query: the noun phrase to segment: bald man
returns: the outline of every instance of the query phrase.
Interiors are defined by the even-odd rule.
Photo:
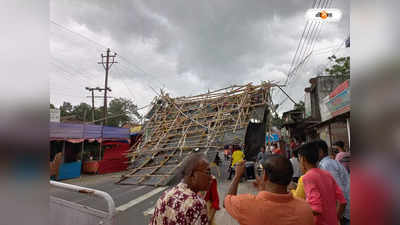
[[[200,191],[205,191],[209,189],[211,181],[211,172],[209,163],[203,153],[196,153],[189,158],[185,163],[183,167],[183,180],[176,186],[170,190],[164,192],[157,202],[153,216],[149,225],[170,225],[168,224],[184,225],[188,224],[195,225],[208,225],[208,219],[206,202],[196,194]]]
[[[244,194],[237,195],[237,191],[240,179],[243,174],[245,169],[243,161],[237,167],[235,176],[229,189],[228,195],[225,197],[224,204],[226,211],[242,225],[314,225],[314,220],[312,211],[307,202],[293,197],[291,193],[287,191],[287,187],[291,180],[293,173],[293,169],[289,160],[281,155],[270,155],[263,163],[264,170],[262,178],[257,177],[256,185],[259,191],[258,195]]]

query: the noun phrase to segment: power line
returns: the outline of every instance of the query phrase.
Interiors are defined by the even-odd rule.
[[[317,29],[316,31],[316,35],[314,37],[314,41],[313,39],[310,45],[309,51],[310,53],[314,51],[315,43],[319,41],[320,35],[320,33],[322,29],[321,23],[318,23]],[[327,0],[325,6],[322,7],[324,8],[331,8],[333,4],[333,0]]]
[[[150,74],[144,70],[142,69],[138,66],[134,64],[129,61],[125,57],[121,56],[120,57],[121,59],[128,63],[129,64],[128,65],[123,65],[128,69],[135,73],[137,73],[137,71],[132,70],[132,68],[128,66],[129,65],[133,65],[134,67],[145,75],[155,78],[154,79],[153,81],[155,81],[159,83],[161,88],[164,85],[154,76]],[[145,78],[146,80],[149,78]]]
[[[93,81],[85,79],[81,76],[77,74],[74,75],[74,74],[70,72],[66,69],[65,68],[62,64],[58,64],[55,62],[51,62],[51,64],[53,64],[57,68],[67,74],[70,75],[71,78],[75,78],[80,80],[86,83],[90,83],[94,86],[95,86],[97,85],[91,82]]]
[[[104,45],[85,36],[68,28],[67,27],[60,24],[50,19],[50,22],[55,25],[64,30],[68,31],[77,35],[78,35],[84,39],[85,39],[103,48],[107,48],[108,47]]]
[[[310,56],[313,52],[314,47],[316,42],[319,38],[319,35],[321,31],[320,24],[315,21],[312,29],[310,23],[308,20],[306,25],[301,36],[298,47],[290,65],[288,74],[285,81],[285,85],[289,85],[289,84],[293,79],[294,75],[310,60]],[[327,7],[331,7],[333,1],[327,0],[322,3],[322,1],[316,2],[318,1],[314,0],[313,8],[318,7],[323,8]],[[281,104],[282,104],[288,99],[285,96]],[[298,62],[299,62],[297,66],[293,66]],[[304,36],[305,32],[306,34],[305,39]],[[306,32],[307,29],[307,34]],[[310,32],[311,29],[311,34]],[[300,54],[299,52],[300,49]]]
[[[313,20],[313,26],[309,31],[311,30],[311,34],[310,32],[309,36],[307,32],[306,40],[304,43],[303,48],[305,45],[304,52],[300,51],[300,55],[299,59],[300,63],[312,50],[312,46],[313,47],[318,33],[318,29],[321,23],[319,22],[314,22]],[[328,6],[329,0],[325,0],[322,4],[322,1],[319,2],[317,8],[325,8]],[[298,71],[300,67],[297,67],[297,69],[293,69],[290,74],[292,77]]]
[[[125,83],[120,80],[118,81],[121,82],[128,90],[131,95],[132,99],[134,96],[131,90]],[[69,77],[80,78],[83,82],[83,75],[77,76],[71,76],[73,75],[69,73],[67,74],[72,75]],[[96,86],[95,84],[91,82],[91,80],[87,79],[89,80],[85,80],[85,82],[89,82],[90,83],[94,86]],[[60,62],[53,57],[57,63],[62,64],[66,66],[66,64]],[[126,83],[126,81],[123,76],[120,76],[120,78],[124,80]],[[66,72],[67,72],[64,67],[63,66],[63,71]],[[55,66],[59,66],[61,65],[57,65]],[[72,66],[71,69],[73,69]],[[94,76],[93,74],[92,76]]]
[[[84,39],[89,41],[99,46],[104,48],[108,48],[108,47],[101,43],[85,36],[77,32],[52,20],[50,20],[50,22],[66,31],[77,35],[83,38]],[[118,54],[120,59],[135,67],[136,69],[140,71],[146,75],[153,77],[155,81],[159,82],[161,85],[162,86],[164,85],[162,84],[153,76],[137,65],[136,65],[131,62],[125,57],[122,54],[121,56],[121,51],[119,51],[115,48],[110,48],[119,52],[119,54]],[[127,65],[126,66],[129,68]],[[136,71],[135,72],[136,74]]]
[[[65,96],[78,98],[81,99],[85,99],[84,97],[76,95],[68,94],[63,93],[55,91],[50,91],[53,93],[50,95],[57,95],[61,97],[61,96]]]
[[[119,80],[126,88],[133,99],[135,98],[133,93],[130,88],[126,85],[127,82],[124,77],[120,72],[121,72],[119,68],[118,67],[114,68],[116,69],[116,74],[121,78],[119,79],[123,79],[121,80],[123,81]]]
[[[293,66],[296,64],[299,50],[303,48],[304,44],[305,41],[304,36],[306,32],[306,30],[308,34],[309,30],[310,24],[310,21],[307,21],[306,26],[304,28],[299,41],[295,54],[292,59],[289,69],[288,74],[289,75],[292,70]],[[314,1],[311,7],[314,8],[316,7],[317,1],[318,0],[314,0]],[[318,4],[319,6],[319,3]],[[308,32],[307,30],[308,29]],[[286,84],[286,81],[285,82]]]
[[[125,113],[120,113],[122,114],[119,114],[107,117],[107,118],[111,119],[110,118],[120,117],[119,116],[125,115]],[[149,104],[147,105],[146,105],[142,107],[136,109],[136,111],[138,111],[146,108],[152,105],[153,104]],[[100,119],[93,121],[92,120],[93,124],[95,122],[102,121],[106,118],[100,118]]]
[[[125,57],[119,53],[119,58],[127,63],[127,65],[126,65],[122,63],[120,65],[124,66],[124,67],[133,72],[136,74],[139,72],[134,70],[128,65],[132,65],[135,69],[140,71],[142,74],[147,75],[142,77],[146,79],[149,84],[153,83],[155,81],[159,83],[162,88],[163,84],[154,76],[150,74],[140,67],[136,65],[131,62]],[[107,48],[105,45],[99,42],[85,36],[75,31],[52,20],[50,20],[50,22],[63,30],[77,35],[85,40],[89,41],[97,45],[97,46]],[[133,95],[133,94],[130,89],[123,83],[125,87],[127,87],[128,91]],[[152,81],[150,82],[147,80],[150,78],[146,77],[151,75]]]
[[[334,55],[342,48],[345,43],[345,39],[346,40],[348,36],[345,36],[344,40],[342,40],[339,44],[336,49],[332,50],[332,55]],[[283,99],[279,105],[281,106],[286,102],[288,98],[287,97]],[[329,60],[324,66],[324,68],[327,68],[329,63],[331,62]],[[296,81],[298,78],[299,77],[296,77]]]

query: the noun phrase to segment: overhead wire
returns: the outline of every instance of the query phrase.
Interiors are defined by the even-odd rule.
[[[308,20],[303,30],[303,32],[299,41],[298,48],[297,46],[296,52],[292,59],[292,61],[290,65],[289,70],[287,74],[287,78],[285,82],[285,86],[287,84],[287,80],[291,75],[293,69],[301,60],[300,54],[301,55],[302,54],[306,41],[307,41],[310,34],[311,27],[314,25],[314,21],[311,22]],[[313,8],[319,7],[320,4],[322,0],[314,0],[312,7]]]
[[[313,52],[315,44],[319,39],[319,35],[321,31],[321,23],[315,22],[313,28],[310,28],[310,24],[311,23],[307,22],[300,39],[298,47],[290,65],[288,74],[285,81],[285,86],[289,85],[289,82],[293,81],[293,76],[310,60],[310,56]],[[313,8],[319,7],[320,8],[324,8],[331,7],[333,2],[332,0],[327,0],[322,3],[322,1],[318,2],[314,1]],[[287,101],[287,97],[285,97],[281,103],[282,104]],[[304,34],[308,28],[305,38],[304,38]],[[303,38],[307,40],[308,41],[302,41]],[[299,65],[295,67],[296,63]],[[281,96],[283,95],[281,92]],[[306,48],[303,47],[306,46]],[[311,29],[311,34],[310,32]],[[300,54],[299,52],[300,49]]]
[[[122,59],[123,60],[128,64],[131,65],[138,70],[144,74],[152,77],[155,81],[160,82],[154,76],[147,72],[143,69],[137,65],[133,63],[120,53],[122,52],[115,48],[108,47],[101,43],[85,36],[71,29],[52,20],[50,20],[50,22],[66,31],[70,32],[79,36],[86,40],[87,40],[99,46],[104,48],[108,48],[112,49],[118,53],[118,58]],[[128,65],[124,65],[127,66],[129,69],[129,66]],[[137,71],[134,72],[137,73]]]
[[[58,27],[62,30],[75,34],[84,39],[102,48],[108,48],[108,47],[101,43],[85,36],[86,35],[79,34],[81,33],[75,31],[52,20],[50,20],[51,23]],[[145,70],[129,61],[127,58],[120,54],[121,53],[117,50],[119,58],[123,60],[129,64],[129,65],[133,65],[135,69],[146,75],[150,76],[154,79],[151,81],[156,81],[160,83],[162,85],[158,80],[158,79],[151,75],[147,72]],[[131,71],[132,71],[136,74],[139,72],[134,70],[131,67],[125,64],[121,64],[127,68]],[[133,93],[127,85],[123,82],[122,81],[123,84],[128,90],[132,96],[133,98]],[[124,79],[123,76],[119,76],[123,79]],[[148,79],[146,76],[146,80]],[[115,51],[115,48],[111,48],[114,49]],[[98,49],[101,50],[103,49]]]
[[[311,53],[313,45],[315,42],[318,32],[318,28],[320,27],[321,23],[322,22],[313,21],[313,26],[309,31],[311,30],[310,34],[306,36],[306,40],[304,45],[302,46],[305,46],[304,51],[301,51],[300,53],[299,62],[303,61],[305,57],[306,57]],[[330,0],[324,0],[324,2],[320,1],[317,6],[316,8],[325,8],[327,7]],[[290,76],[294,76],[299,69],[301,67],[298,67],[291,71],[292,72],[288,75]]]
[[[309,41],[313,36],[315,32],[315,27],[314,22],[307,21],[306,25],[304,28],[295,53],[290,64],[288,73],[285,80],[284,85],[287,86],[290,79],[294,73],[293,73],[295,68],[297,72],[299,67],[307,61],[309,60],[309,55],[306,55],[303,59],[303,50],[305,45],[306,47],[306,42],[309,43]],[[313,5],[312,3],[312,8],[316,8],[322,6],[321,1],[322,3],[322,0],[316,1],[318,0],[314,0]],[[280,96],[284,96],[282,92]],[[279,93],[278,96],[274,97],[279,97]],[[310,27],[313,26],[313,28]]]
[[[312,39],[310,44],[310,48],[309,48],[307,53],[305,54],[307,55],[313,53],[315,45],[319,40],[320,36],[320,33],[323,27],[320,25],[323,23],[319,22],[317,27],[316,34]],[[327,0],[323,6],[322,4],[322,8],[331,8],[333,3],[333,0]],[[296,69],[299,70],[300,68]],[[293,72],[296,73],[297,71]]]
[[[68,74],[72,77],[80,80],[84,82],[89,83],[94,86],[97,86],[97,84],[93,83],[93,81],[89,79],[83,77],[85,76],[80,76],[81,74],[79,72],[75,71],[74,70],[75,74],[72,73],[65,68],[66,66],[66,64],[62,63],[59,61],[52,61],[51,64],[55,66],[59,69]]]
[[[306,24],[305,28],[304,28],[300,38],[299,43],[298,45],[295,53],[290,64],[289,71],[288,69],[288,74],[289,74],[292,68],[295,64],[295,60],[298,53],[298,51],[300,47],[303,40],[306,29],[309,25],[310,22],[308,21],[307,20]],[[316,4],[316,1],[318,0],[314,0],[313,5],[312,3],[312,8],[314,8]]]

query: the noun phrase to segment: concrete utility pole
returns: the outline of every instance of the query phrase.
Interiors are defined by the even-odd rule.
[[[105,77],[104,96],[104,120],[103,125],[106,125],[107,121],[107,90],[109,90],[108,86],[108,77],[109,71],[112,65],[118,62],[115,62],[115,57],[118,55],[115,53],[112,55],[110,55],[110,50],[108,47],[106,54],[106,55],[101,54],[102,60],[102,62],[98,62],[98,64],[102,64],[105,70]],[[105,58],[105,62],[104,60]]]
[[[95,121],[95,114],[94,99],[95,95],[94,97],[94,90],[98,90],[100,92],[104,90],[104,89],[99,87],[93,88],[89,87],[85,87],[85,89],[91,92],[91,96],[87,96],[87,97],[91,97],[92,99],[92,122]],[[112,90],[110,89],[109,89],[110,91]]]

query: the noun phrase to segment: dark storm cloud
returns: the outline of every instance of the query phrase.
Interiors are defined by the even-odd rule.
[[[227,0],[213,1],[167,1],[163,0],[131,1],[120,0],[108,1],[69,1],[54,0],[51,4],[51,18],[63,24],[74,23],[85,26],[89,30],[101,37],[109,37],[112,41],[113,47],[130,60],[148,71],[172,92],[178,95],[184,95],[194,91],[219,88],[231,84],[243,83],[251,79],[257,82],[262,79],[267,80],[282,80],[284,75],[287,71],[305,24],[304,14],[307,9],[311,7],[313,1],[309,0],[266,1],[262,0],[256,1]],[[342,37],[348,30],[348,3],[344,1],[333,2],[334,6],[344,11],[344,17],[340,23],[334,24],[329,24],[323,28],[320,40],[331,40]],[[151,50],[141,52],[143,45],[152,45]]]

